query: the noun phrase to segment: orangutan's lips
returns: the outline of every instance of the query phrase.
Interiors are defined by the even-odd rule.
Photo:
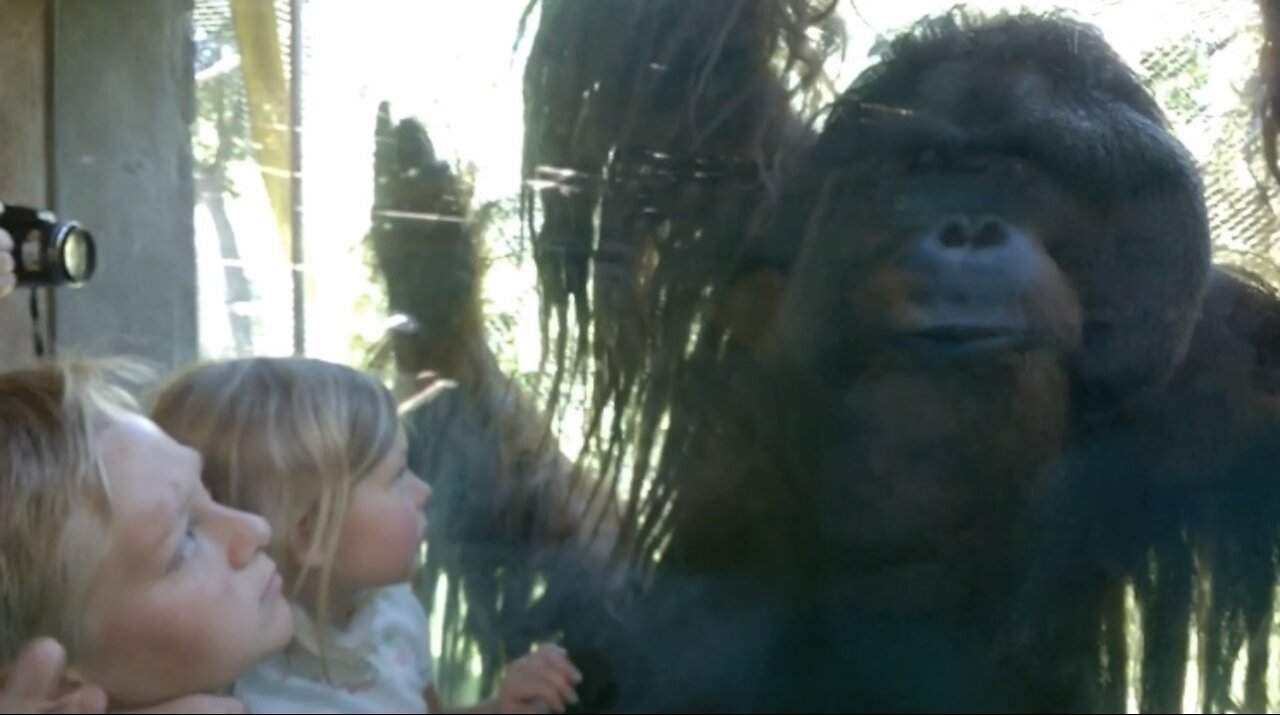
[[[905,346],[924,353],[951,354],[961,355],[980,354],[1016,349],[1029,343],[1031,337],[1022,326],[988,325],[941,325],[902,334],[901,341]]]

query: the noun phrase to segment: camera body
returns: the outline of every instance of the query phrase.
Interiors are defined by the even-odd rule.
[[[90,280],[96,268],[96,246],[92,235],[76,221],[60,221],[51,211],[0,203],[0,228],[8,232],[13,239],[14,274],[19,287],[55,287],[68,286],[77,287]]]

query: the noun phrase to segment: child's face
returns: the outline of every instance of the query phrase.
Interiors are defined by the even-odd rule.
[[[292,618],[274,562],[262,552],[270,532],[263,519],[213,503],[201,483],[201,461],[195,452],[177,444],[146,418],[129,415],[102,432],[101,447],[113,512],[103,540],[104,555],[93,572],[87,594],[87,656],[77,665],[84,676],[105,688],[115,703],[144,704],[228,685],[262,658],[282,649],[292,636]]]
[[[371,473],[358,482],[352,493],[340,536],[333,574],[336,583],[349,589],[371,588],[404,582],[411,578],[417,565],[426,525],[423,509],[431,497],[431,488],[407,467],[407,441],[402,431],[393,448]]]

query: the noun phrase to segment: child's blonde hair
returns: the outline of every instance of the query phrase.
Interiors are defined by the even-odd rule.
[[[190,368],[171,381],[156,398],[151,418],[175,440],[199,451],[204,459],[203,479],[216,502],[264,516],[273,529],[268,551],[280,569],[292,601],[299,602],[311,567],[298,567],[289,553],[289,540],[303,518],[313,519],[311,550],[318,550],[322,560],[314,590],[314,602],[306,604],[324,633],[329,617],[332,566],[350,496],[357,481],[368,475],[393,448],[400,426],[391,392],[374,378],[345,366],[307,358],[251,358],[210,363]]]
[[[119,361],[74,361],[68,360],[0,374],[0,664],[11,662],[26,642],[38,636],[51,636],[62,642],[71,658],[77,657],[84,644],[83,614],[88,583],[101,552],[102,534],[111,513],[108,476],[103,467],[97,437],[123,414],[137,414],[138,408],[119,378],[142,374],[137,366]]]

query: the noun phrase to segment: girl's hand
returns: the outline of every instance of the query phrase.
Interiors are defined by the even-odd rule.
[[[572,664],[564,650],[556,645],[544,644],[536,651],[513,662],[507,672],[498,694],[498,712],[503,713],[562,713],[567,705],[575,704],[579,701],[574,687],[582,681],[582,676]]]

